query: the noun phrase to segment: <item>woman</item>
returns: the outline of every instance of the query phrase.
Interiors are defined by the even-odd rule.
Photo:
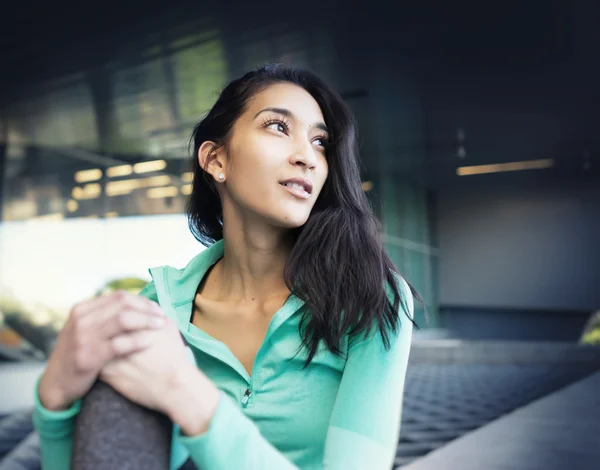
[[[39,383],[35,421],[40,434],[44,469],[68,468],[74,421],[80,401],[98,377],[128,399],[167,416],[175,424],[170,468],[177,469],[188,456],[202,470],[311,468],[389,470],[393,462],[398,438],[404,380],[410,347],[414,290],[400,277],[382,247],[377,224],[361,186],[354,120],[341,98],[312,73],[273,64],[251,72],[227,86],[210,112],[194,129],[194,184],[188,208],[189,225],[196,238],[208,247],[181,270],[168,267],[151,268],[152,282],[136,297],[121,292],[75,305]],[[181,335],[196,359],[191,362]]]

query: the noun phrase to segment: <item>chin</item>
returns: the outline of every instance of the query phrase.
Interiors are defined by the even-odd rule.
[[[281,223],[279,225],[285,228],[291,229],[300,227],[304,225],[307,221],[308,220],[308,216],[305,217],[291,216],[288,217],[283,219],[283,220],[278,221]]]
[[[303,213],[299,211],[295,211],[284,214],[277,214],[277,216],[271,218],[273,224],[279,227],[289,229],[297,228],[303,226],[307,221],[310,213],[303,214]]]

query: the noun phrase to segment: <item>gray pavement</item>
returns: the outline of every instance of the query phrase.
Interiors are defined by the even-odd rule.
[[[403,467],[403,470],[600,470],[600,371],[592,375],[512,412],[454,441]]]

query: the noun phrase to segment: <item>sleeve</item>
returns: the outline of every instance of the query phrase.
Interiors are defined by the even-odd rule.
[[[390,349],[385,349],[381,336],[378,332],[363,340],[354,343],[350,346],[347,363],[342,378],[332,415],[325,445],[324,469],[329,470],[340,469],[351,470],[355,469],[386,470],[392,468],[397,448],[399,436],[404,388],[412,335],[412,323],[406,315],[401,314],[400,320],[401,324],[398,333],[390,338]],[[400,280],[400,290],[408,315],[413,319],[414,309],[412,293],[404,280]]]
[[[75,402],[69,409],[58,411],[51,411],[44,408],[40,401],[38,392],[39,378],[35,385],[34,396],[34,401],[33,424],[38,433],[40,442],[41,466],[42,470],[68,470],[70,466],[72,443],[72,438],[75,420],[81,405],[80,401]]]
[[[237,405],[227,396],[222,393],[220,401],[206,433],[190,437],[179,434],[178,440],[186,448],[197,467],[206,470],[229,470],[235,468],[242,468],[246,470],[297,470],[298,468],[264,438],[252,420],[244,415]]]
[[[39,378],[34,389],[34,401],[33,424],[39,435],[40,442],[41,466],[42,470],[68,470],[70,466],[74,428],[76,419],[81,407],[81,400],[76,401],[68,410],[55,411],[47,410],[41,403],[38,390]],[[143,288],[139,295],[145,296],[151,300],[157,301],[156,290],[152,281]]]
[[[412,333],[412,324],[406,316],[402,315],[399,333],[390,338],[390,349],[386,350],[379,332],[352,344],[334,407],[326,440],[323,468],[327,470],[389,470],[392,466],[398,442],[404,383]],[[180,434],[178,439],[187,449],[196,466],[205,470],[228,470],[232,468],[243,468],[249,470],[289,470],[298,468],[288,460],[261,435],[258,429],[227,396],[223,395],[207,432],[199,436],[186,437]],[[401,280],[401,293],[411,318],[413,314],[412,294],[406,283]]]

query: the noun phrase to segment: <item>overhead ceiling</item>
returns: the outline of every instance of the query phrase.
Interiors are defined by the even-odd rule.
[[[390,63],[410,63],[419,87],[424,149],[427,155],[425,180],[433,185],[456,180],[455,166],[545,158],[557,159],[561,173],[568,169],[578,174],[585,155],[590,155],[596,168],[600,167],[600,135],[596,116],[600,102],[600,67],[596,58],[600,43],[600,34],[594,19],[599,8],[594,2],[555,1],[511,2],[495,4],[460,1],[434,5],[392,6],[377,1],[351,9],[347,3],[328,1],[315,10],[305,6],[282,5],[278,2],[252,4],[237,2],[217,6],[202,2],[143,3],[113,6],[107,3],[88,11],[89,4],[63,7],[55,2],[9,3],[1,7],[4,22],[0,31],[3,71],[0,75],[0,103],[12,101],[50,80],[61,79],[93,68],[112,59],[116,51],[151,45],[162,33],[173,37],[195,26],[188,20],[218,21],[218,26],[233,35],[240,28],[252,29],[275,19],[283,24],[308,24],[312,21],[334,30],[339,43],[348,43],[348,50],[339,52],[360,60],[371,55],[386,56]],[[465,159],[457,156],[458,133],[464,134]],[[350,98],[370,95],[372,90],[345,90]]]

